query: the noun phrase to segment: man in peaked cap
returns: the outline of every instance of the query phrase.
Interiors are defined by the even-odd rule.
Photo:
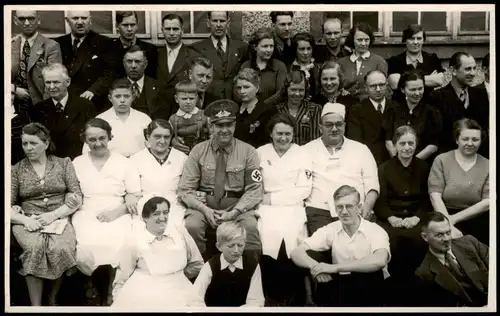
[[[214,242],[215,230],[220,223],[232,220],[239,222],[246,228],[247,236],[245,250],[253,253],[258,260],[261,250],[261,244],[257,227],[257,219],[254,209],[262,200],[263,188],[259,157],[254,147],[235,138],[234,135],[238,106],[233,100],[223,99],[211,103],[205,110],[212,136],[209,140],[199,143],[192,149],[184,166],[178,189],[179,198],[186,204],[187,208],[185,219],[185,226],[197,244],[205,260],[209,259],[215,252]]]

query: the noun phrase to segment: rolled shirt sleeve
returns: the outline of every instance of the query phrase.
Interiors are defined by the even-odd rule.
[[[331,223],[318,229],[313,235],[305,239],[304,242],[311,250],[318,251],[322,251],[331,250],[333,243],[333,233],[335,229],[333,225],[331,225],[335,223]]]

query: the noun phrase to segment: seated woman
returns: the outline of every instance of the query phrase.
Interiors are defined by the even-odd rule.
[[[269,140],[269,135],[266,131],[266,126],[269,121],[277,112],[274,106],[271,106],[260,100],[258,94],[261,87],[261,77],[258,72],[253,69],[246,68],[241,70],[234,79],[235,90],[237,97],[240,101],[240,109],[237,113],[237,122],[234,137],[251,145],[256,148],[266,144]]]
[[[130,158],[139,172],[142,195],[151,194],[155,193],[167,199],[172,202],[169,218],[170,222],[181,225],[184,217],[185,208],[178,200],[176,192],[178,183],[187,157],[184,153],[170,146],[173,134],[172,127],[165,119],[155,119],[144,130],[144,134],[146,141],[146,148],[135,154]]]
[[[355,48],[352,55],[348,57],[344,57],[338,60],[344,74],[343,83],[344,88],[353,96],[357,98],[361,101],[367,98],[368,95],[365,89],[364,78],[369,71],[377,69],[387,75],[388,69],[387,62],[380,56],[369,51],[370,46],[373,45],[375,39],[372,28],[369,24],[362,22],[357,24],[350,30],[345,43],[346,46]]]
[[[195,279],[203,266],[203,259],[193,239],[182,225],[173,225],[170,221],[170,204],[168,200],[162,197],[147,195],[138,202],[138,209],[145,224],[142,229],[134,230],[128,237],[121,250],[119,265],[113,285],[113,308],[123,309],[127,311],[148,309],[160,311],[185,307],[196,301],[196,293],[193,284],[189,281]]]
[[[319,90],[319,73],[320,65],[316,64],[313,56],[315,48],[315,41],[313,35],[303,32],[301,33],[297,33],[292,39],[291,50],[293,53],[294,60],[290,67],[289,72],[295,70],[300,70],[304,72],[309,86],[309,90],[305,97],[306,100],[310,100]]]
[[[457,149],[438,155],[434,161],[429,175],[428,184],[431,202],[435,211],[442,213],[449,218],[452,226],[452,236],[456,238],[468,234],[472,235],[485,244],[489,245],[489,160],[477,153],[485,134],[479,124],[471,119],[464,118],[456,122],[454,126],[454,132],[458,147]]]
[[[312,164],[308,156],[299,145],[292,143],[295,123],[292,117],[287,114],[280,113],[273,117],[268,126],[268,130],[271,136],[272,142],[257,149],[261,163],[264,187],[264,196],[257,212],[260,217],[258,223],[263,252],[261,259],[264,292],[267,299],[279,305],[292,306],[303,306],[304,274],[300,272],[290,259],[290,254],[301,241],[307,237],[305,208],[303,200],[309,196],[312,188],[312,180],[311,176]]]
[[[112,139],[111,126],[104,119],[94,118],[87,122],[81,135],[91,151],[74,159],[73,163],[81,186],[84,198],[82,207],[74,214],[72,220],[75,230],[77,242],[77,260],[80,271],[86,275],[91,276],[100,296],[100,303],[107,306],[110,300],[109,291],[114,275],[114,269],[118,264],[119,249],[125,241],[126,235],[131,231],[132,225],[131,213],[136,214],[137,198],[140,194],[141,190],[139,175],[133,163],[128,159],[118,153],[109,150],[108,143]]]
[[[438,149],[440,136],[442,129],[442,117],[440,111],[422,101],[425,83],[424,75],[418,71],[410,71],[404,73],[401,77],[398,84],[399,88],[405,96],[405,102],[397,106],[389,107],[384,113],[382,125],[386,135],[386,147],[392,157],[397,156],[397,151],[392,141],[394,137],[394,131],[401,125],[409,125],[416,130],[418,141],[416,149],[416,158],[432,163]]]
[[[390,87],[394,90],[393,99],[404,104],[404,94],[398,88],[398,83],[401,76],[404,72],[417,69],[421,71],[425,76],[425,86],[423,99],[425,103],[429,102],[430,93],[437,87],[443,86],[444,80],[444,71],[439,58],[436,53],[428,53],[421,50],[426,38],[426,34],[422,26],[417,24],[410,24],[403,32],[402,41],[406,46],[406,50],[399,55],[393,56],[388,59],[388,80]]]
[[[76,245],[75,232],[72,225],[67,219],[81,205],[82,195],[76,174],[70,159],[56,157],[47,153],[54,149],[50,139],[49,130],[44,126],[38,123],[30,123],[22,128],[22,147],[27,157],[12,167],[11,196],[11,214],[12,234],[22,249],[20,274],[25,277],[32,306],[41,306],[44,281],[48,281],[53,284],[48,301],[49,305],[56,305],[56,299],[62,277],[75,271],[76,263]],[[63,229],[59,231],[53,225],[59,225]]]
[[[285,102],[279,103],[276,107],[278,112],[290,115],[293,119],[294,125],[293,142],[298,145],[301,146],[321,136],[320,126],[321,114],[321,107],[320,105],[304,100],[305,96],[309,94],[309,83],[304,72],[299,70],[292,70],[288,75],[285,84],[285,94],[286,92]]]
[[[260,72],[261,82],[259,89],[259,100],[264,102],[267,106],[272,106],[279,102],[287,72],[287,68],[282,61],[272,58],[275,43],[272,31],[266,28],[260,28],[255,31],[249,43],[251,49],[250,60],[248,60],[241,65],[240,70],[250,68]]]
[[[320,87],[315,95],[311,100],[311,102],[320,105],[322,109],[326,103],[340,103],[346,106],[346,113],[349,113],[350,108],[359,101],[356,97],[351,96],[349,92],[343,88],[343,73],[339,64],[333,61],[327,61],[320,67],[319,74],[319,81]]]
[[[423,215],[433,210],[428,196],[427,182],[429,171],[428,165],[423,161],[414,157],[418,140],[416,132],[411,126],[403,125],[396,129],[393,141],[397,151],[397,155],[379,166],[378,174],[380,185],[380,193],[374,208],[378,224],[386,230],[390,238],[391,260],[387,266],[396,290],[388,296],[392,304],[399,304],[399,306],[411,306],[409,299],[418,297],[417,293],[407,293],[412,290],[411,284],[415,270],[424,258],[427,248],[425,243],[420,235],[420,223]]]

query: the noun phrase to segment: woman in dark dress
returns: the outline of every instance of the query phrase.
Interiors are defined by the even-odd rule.
[[[393,142],[397,151],[397,155],[379,166],[378,174],[380,185],[380,193],[374,208],[377,218],[377,223],[386,230],[390,238],[391,258],[388,268],[395,291],[389,300],[396,304],[406,305],[407,298],[413,298],[408,292],[411,288],[409,282],[413,279],[414,271],[422,261],[427,249],[426,245],[420,235],[420,224],[422,216],[432,210],[428,193],[427,182],[429,171],[429,167],[426,162],[414,157],[418,141],[416,131],[410,126],[404,125],[397,128],[394,133]],[[405,289],[399,289],[401,285],[405,285]],[[397,294],[401,292],[401,297]]]
[[[406,50],[399,55],[393,56],[388,59],[388,80],[390,87],[394,90],[393,99],[399,102],[404,101],[404,94],[398,88],[398,83],[403,72],[418,69],[425,75],[425,87],[423,101],[428,103],[430,94],[435,88],[443,85],[444,81],[444,71],[439,58],[436,53],[431,54],[421,50],[426,38],[426,34],[421,25],[415,24],[410,24],[403,32],[402,41],[406,46]]]
[[[266,130],[266,126],[268,122],[277,112],[275,107],[267,104],[259,99],[259,91],[261,83],[261,78],[258,72],[253,69],[247,68],[240,71],[234,79],[235,91],[240,102],[240,110],[237,114],[237,122],[234,137],[251,145],[257,148],[269,142],[269,135]]]
[[[393,142],[395,131],[399,126],[408,125],[415,129],[419,141],[417,144],[415,157],[426,161],[430,164],[434,158],[438,149],[440,136],[442,129],[442,120],[441,113],[435,108],[427,104],[422,100],[424,92],[425,79],[423,74],[419,71],[414,71],[405,72],[401,77],[398,84],[400,91],[405,95],[405,100],[396,106],[390,107],[385,111],[382,124],[386,134],[386,146],[392,157],[396,156],[397,151]]]
[[[316,64],[313,56],[315,48],[315,41],[312,35],[308,33],[302,32],[303,33],[298,33],[293,37],[291,46],[294,56],[294,60],[290,67],[289,71],[296,70],[300,70],[304,72],[309,86],[309,92],[305,96],[305,100],[309,100],[319,92],[320,85],[319,82],[319,75],[320,65]]]
[[[327,61],[320,66],[319,73],[319,90],[311,100],[311,102],[318,104],[322,107],[327,103],[340,103],[346,106],[346,113],[352,105],[359,102],[359,100],[350,95],[348,91],[343,88],[343,73],[339,64],[333,61]]]

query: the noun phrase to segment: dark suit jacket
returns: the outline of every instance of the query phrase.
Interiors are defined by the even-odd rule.
[[[367,145],[374,157],[378,165],[390,158],[389,154],[385,146],[385,135],[382,127],[383,115],[379,114],[369,99],[366,99],[361,102],[351,107],[347,120],[347,137]],[[394,104],[392,100],[386,99],[386,102],[384,110],[385,111]]]
[[[92,31],[90,31],[80,45],[75,56],[72,49],[72,41],[70,33],[56,39],[59,43],[61,47],[63,58],[63,63],[68,69],[71,80],[69,91],[78,96],[82,93],[88,90],[94,93],[93,101],[99,113],[112,83],[117,77],[115,72],[117,59],[116,52],[113,51],[113,44],[110,38],[103,36]]]
[[[197,106],[201,109],[206,109],[209,104],[215,101],[222,99],[223,98],[218,97],[215,95],[207,91],[206,91],[204,96],[203,103],[204,104],[198,104]],[[178,106],[177,107],[178,109]]]
[[[465,117],[476,120],[483,129],[489,131],[489,102],[487,93],[485,88],[473,87],[468,87],[469,101],[469,105],[466,110],[455,92],[450,82],[447,86],[435,90],[431,93],[430,104],[439,109],[443,119],[443,130],[441,144],[439,151],[441,153],[457,148],[456,142],[453,133],[453,125],[455,121]],[[482,144],[478,152],[488,159],[488,140],[486,139]]]
[[[63,116],[58,116],[55,111],[55,106],[52,99],[48,99],[36,104],[32,111],[31,116],[35,122],[39,122],[46,126],[49,130],[53,141],[56,147],[55,156],[62,157],[69,157],[73,159],[82,154],[83,143],[80,138],[80,133],[87,121],[96,116],[95,108],[93,103],[70,92],[67,103],[65,107]]]
[[[38,34],[33,43],[31,49],[27,67],[27,75],[28,91],[32,100],[32,104],[35,104],[47,98],[44,87],[44,81],[42,75],[42,69],[47,65],[57,63],[62,63],[62,59],[60,46],[56,41],[47,38],[40,34]],[[21,36],[17,36],[12,39],[11,48],[11,82],[15,82],[17,76],[20,68],[21,50]]]
[[[274,115],[278,113],[276,106],[270,106],[263,102],[259,101],[253,111],[248,115],[246,111],[242,116],[238,109],[234,137],[253,146],[253,147],[257,148],[270,142],[270,136],[267,130],[267,124]],[[255,129],[250,127],[252,125],[256,126]]]
[[[183,44],[173,65],[171,73],[168,69],[167,51],[165,45],[158,48],[157,78],[157,79],[164,88],[166,101],[170,106],[171,108],[175,108],[176,104],[174,96],[175,94],[175,85],[182,80],[189,80],[189,73],[191,65],[197,54],[190,46]],[[173,113],[172,111],[169,116]]]
[[[429,251],[421,264],[417,269],[415,273],[419,279],[421,288],[419,292],[421,296],[422,302],[426,306],[478,306],[485,302],[473,302],[461,285],[453,276],[446,266],[445,266]],[[452,240],[452,250],[459,264],[474,286],[487,297],[488,285],[489,248],[470,235]]]
[[[156,79],[157,64],[158,60],[157,47],[154,45],[147,42],[141,40],[137,38],[135,45],[137,45],[146,53],[146,57],[148,61],[148,64],[145,70],[145,75],[152,78]],[[126,73],[123,64],[123,58],[127,50],[123,46],[121,42],[120,38],[116,38],[112,40],[113,42],[113,51],[117,56],[117,67],[116,72],[119,78],[126,77]]]
[[[198,53],[204,57],[212,61],[214,65],[214,74],[212,83],[209,88],[209,92],[221,99],[233,99],[233,78],[237,75],[242,63],[248,59],[248,44],[241,41],[227,38],[226,57],[228,62],[225,62],[219,57],[212,41],[211,36],[205,39],[192,45],[192,48]]]

